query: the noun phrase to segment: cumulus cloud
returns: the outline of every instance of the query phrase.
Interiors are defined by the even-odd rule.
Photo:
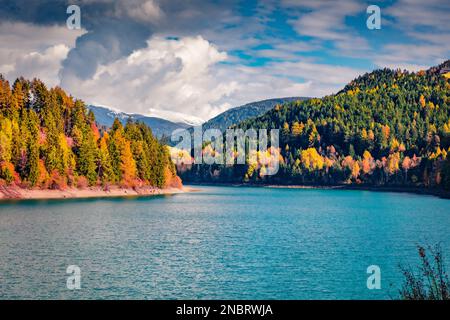
[[[39,77],[50,86],[54,86],[59,84],[59,79],[58,75],[60,71],[62,63],[67,56],[70,49],[74,47],[76,38],[83,34],[84,30],[68,30],[67,28],[58,26],[37,26],[26,23],[18,22],[2,22],[0,25],[0,43],[5,44],[0,47],[0,72],[12,81],[17,77],[22,76],[30,78]]]
[[[337,86],[334,71],[327,69],[328,76],[322,76],[320,72],[313,72],[315,61],[299,61],[297,53],[320,49],[319,43],[313,41],[288,45],[266,33],[267,23],[274,22],[271,16],[278,4],[269,1],[255,5],[255,14],[248,16],[236,15],[234,1],[218,2],[171,0],[135,0],[125,1],[103,0],[80,0],[83,33],[69,42],[61,38],[38,48],[38,44],[33,42],[20,54],[13,53],[14,60],[2,59],[3,69],[11,76],[21,73],[26,76],[39,76],[50,85],[59,84],[74,95],[82,98],[89,103],[96,103],[113,107],[129,112],[136,112],[173,119],[195,116],[205,120],[229,108],[256,100],[284,96],[317,96],[329,93]],[[10,18],[38,22],[32,27],[38,29],[50,28],[52,24],[65,22],[66,15],[40,15],[39,12],[46,12],[51,8],[63,9],[65,1],[61,0],[49,0],[46,5],[36,2],[30,3],[19,0],[0,10],[0,16],[5,15]],[[257,57],[266,57],[275,61],[262,66],[248,66],[238,56],[226,54],[237,49],[245,51]],[[337,73],[343,71],[340,86],[350,79],[344,75],[354,74],[336,67]],[[252,50],[263,42],[271,45],[272,49]],[[35,39],[47,39],[44,34],[34,35]],[[170,35],[176,35],[180,40],[166,40]],[[23,12],[22,16],[14,16],[18,11]],[[8,8],[16,8],[10,12],[4,12]],[[25,40],[28,30],[21,35]],[[64,25],[54,28],[65,29]]]
[[[330,93],[330,87],[339,87],[359,72],[350,68],[319,65],[312,62],[282,63],[274,63],[261,69],[237,65],[226,65],[227,54],[200,36],[196,37],[186,37],[176,40],[154,37],[147,42],[147,47],[136,51],[126,57],[99,67],[92,78],[82,80],[75,78],[68,84],[74,94],[92,102],[117,108],[127,111],[168,118],[173,120],[193,115],[204,120],[214,116],[232,106],[240,105],[254,100],[284,96],[302,95],[307,96]],[[290,80],[289,77],[300,77],[305,80],[301,83]]]
[[[169,111],[180,112],[205,118],[224,109],[217,103],[220,99],[230,94],[237,84],[233,82],[221,82],[221,78],[216,80],[214,68],[217,63],[224,61],[227,57],[226,53],[222,52],[201,37],[188,37],[178,40],[171,40],[155,37],[148,41],[147,47],[135,51],[128,56],[100,66],[92,78],[86,79],[72,78],[71,82],[67,84],[73,93],[87,100],[104,105],[108,105],[132,112],[137,112],[147,114],[155,114]]]
[[[31,79],[39,75],[39,77],[47,86],[51,87],[59,85],[58,73],[61,67],[62,61],[66,58],[69,51],[69,47],[62,44],[60,44],[48,48],[42,52],[31,52],[17,57],[13,65],[7,65],[6,76],[10,79],[14,79],[22,76]]]
[[[81,0],[82,26],[86,28],[87,32],[77,40],[76,47],[72,49],[63,64],[61,75],[63,87],[78,79],[88,79],[95,74],[99,66],[108,64],[128,56],[133,52],[146,47],[148,39],[153,35],[159,35],[163,34],[180,36],[189,33],[189,35],[195,34],[196,30],[204,30],[214,25],[221,25],[230,14],[225,5],[220,3],[211,3],[200,0],[187,1],[181,0],[129,0],[125,1],[105,0]]]

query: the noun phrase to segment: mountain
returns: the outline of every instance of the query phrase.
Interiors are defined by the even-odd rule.
[[[256,117],[261,115],[278,105],[295,101],[309,99],[302,97],[289,97],[285,98],[281,98],[271,99],[255,102],[249,103],[238,107],[232,108],[209,120],[202,125],[202,129],[204,130],[212,128],[215,129],[220,129],[222,132],[231,126],[239,123],[249,118]]]
[[[193,123],[188,119],[184,122],[174,122],[164,119],[156,117],[151,117],[138,114],[131,114],[118,111],[102,106],[90,105],[86,107],[93,112],[99,125],[111,128],[115,118],[119,119],[124,126],[129,119],[131,120],[143,122],[152,129],[153,134],[159,138],[166,137],[170,137],[172,132],[177,129],[187,129],[199,124]],[[278,98],[249,103],[245,105],[233,108],[226,111],[202,124],[203,131],[210,128],[217,128],[223,131],[229,127],[237,124],[249,118],[259,116],[279,104],[308,99],[303,97],[289,97],[285,98]],[[167,140],[166,142],[170,144]]]
[[[314,184],[327,185],[348,184],[378,186],[405,186],[417,188],[439,188],[450,189],[450,79],[449,75],[450,60],[438,66],[417,72],[386,69],[378,70],[360,76],[352,81],[339,92],[319,99],[315,98],[287,103],[270,110],[263,115],[243,121],[236,126],[243,129],[256,128],[280,129],[280,142],[279,146],[280,168],[276,175],[266,177],[267,166],[260,163],[240,166],[196,165],[183,173],[184,181],[217,181],[284,184]],[[213,152],[209,146],[203,152]],[[238,155],[244,151],[237,150]]]
[[[173,131],[177,129],[190,127],[190,124],[184,123],[177,123],[167,120],[155,117],[151,117],[138,114],[130,114],[118,111],[116,111],[106,107],[90,105],[86,107],[93,112],[95,116],[97,122],[100,126],[104,126],[110,128],[113,123],[115,118],[118,118],[123,125],[125,125],[129,119],[130,120],[138,122],[142,122],[152,129],[152,133],[157,137],[160,138],[163,136],[170,136]]]

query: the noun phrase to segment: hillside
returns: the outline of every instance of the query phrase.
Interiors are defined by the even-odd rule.
[[[170,136],[173,131],[177,129],[182,129],[190,127],[185,123],[177,123],[167,120],[155,117],[151,117],[138,114],[130,114],[122,112],[117,112],[108,108],[99,106],[90,105],[86,108],[93,112],[95,116],[97,122],[99,126],[103,126],[107,128],[111,128],[115,119],[118,118],[122,124],[122,125],[126,125],[127,121],[141,122],[151,128],[153,134],[158,138],[165,136]]]
[[[98,129],[94,113],[88,111],[82,100],[76,100],[57,87],[49,89],[39,80],[28,81],[24,79],[17,79],[12,87],[0,74],[0,185],[10,185],[22,188],[50,189],[83,188],[90,186],[100,186],[106,189],[117,186],[131,188],[149,186],[161,188],[169,186],[179,186],[180,182],[165,146],[161,145],[146,125],[142,123],[128,122],[124,127],[117,119],[108,131]]]
[[[263,114],[269,110],[273,108],[278,104],[281,104],[299,100],[304,100],[309,98],[297,97],[290,97],[286,98],[281,98],[271,99],[255,102],[249,103],[238,107],[232,108],[209,120],[202,125],[203,130],[209,129],[211,128],[216,129],[220,129],[222,132],[232,125],[235,125],[247,119],[259,116]]]
[[[444,71],[449,68],[450,62],[446,61],[443,65],[415,73],[405,71],[384,69],[365,74],[352,81],[339,92],[321,99],[314,99],[286,104],[271,110],[261,116],[244,121],[237,126],[244,129],[255,128],[280,129],[280,150],[282,161],[279,172],[273,176],[261,176],[261,170],[266,170],[260,163],[251,165],[229,167],[197,165],[183,173],[184,178],[191,181],[221,181],[286,184],[340,184],[389,185],[422,187],[449,188],[449,148],[450,134],[449,103],[450,83]]]

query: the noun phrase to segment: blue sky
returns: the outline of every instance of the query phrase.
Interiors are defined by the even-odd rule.
[[[231,107],[262,99],[287,96],[321,96],[333,93],[360,74],[384,67],[417,70],[436,65],[449,58],[450,46],[450,32],[447,21],[450,11],[450,2],[445,0],[392,0],[376,1],[354,0],[281,0],[277,1],[135,0],[120,1],[108,0],[87,0],[69,1],[81,8],[81,30],[69,30],[66,26],[68,0],[27,1],[23,0],[0,0],[0,41],[9,45],[0,47],[0,72],[12,81],[18,76],[42,78],[49,86],[58,85],[89,103],[104,105],[127,112],[136,112],[176,120],[189,118],[205,120]],[[366,27],[367,7],[372,4],[381,7],[381,30],[370,30]]]

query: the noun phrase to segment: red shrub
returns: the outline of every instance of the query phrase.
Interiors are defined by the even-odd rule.
[[[82,176],[79,176],[77,179],[77,188],[82,189],[84,189],[88,187],[89,183],[86,177]]]

